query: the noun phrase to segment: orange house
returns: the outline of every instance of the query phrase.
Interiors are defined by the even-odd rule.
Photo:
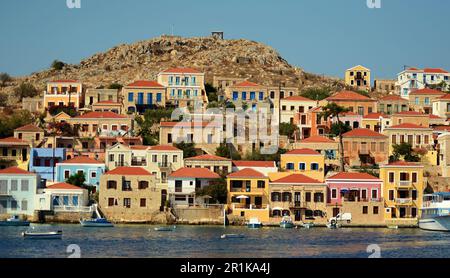
[[[355,92],[349,91],[341,91],[325,99],[326,104],[331,103],[335,103],[343,107],[347,108],[351,111],[363,116],[377,111],[377,101],[375,100]]]
[[[44,93],[44,108],[48,108],[52,106],[56,106],[61,105],[67,106],[72,105],[76,108],[80,108],[82,100],[82,91],[83,93],[82,83],[76,80],[56,80],[47,83],[47,89]]]
[[[344,154],[346,163],[351,166],[355,166],[379,164],[388,163],[388,151],[389,137],[369,129],[361,128],[358,129],[354,129],[344,134],[343,133]]]

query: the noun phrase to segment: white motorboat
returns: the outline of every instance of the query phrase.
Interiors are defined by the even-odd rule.
[[[242,234],[223,234],[222,236],[221,234],[221,239],[236,238],[242,238],[246,237]]]
[[[61,239],[62,237],[62,231],[58,230],[60,231],[43,232],[39,232],[29,231],[22,232],[22,236],[27,239]]]
[[[22,220],[16,215],[13,216],[4,221],[0,221],[0,226],[29,226],[30,224],[30,222],[25,220]]]
[[[247,224],[247,227],[253,229],[257,229],[262,227],[262,223],[257,219],[259,218],[251,218]]]
[[[422,213],[419,222],[419,228],[424,230],[437,231],[450,231],[450,192],[441,192],[437,193],[424,195],[423,206],[421,209]]]
[[[154,230],[156,231],[160,231],[165,232],[174,231],[176,228],[176,226],[169,226],[167,227],[155,227]]]

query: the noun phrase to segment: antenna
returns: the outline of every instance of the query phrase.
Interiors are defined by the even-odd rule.
[[[175,26],[171,25],[171,35],[174,36],[174,27]]]

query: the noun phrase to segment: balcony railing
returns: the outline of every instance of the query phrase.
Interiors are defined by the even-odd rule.
[[[11,196],[12,195],[10,191],[6,190],[2,190],[1,192],[0,190],[0,196]]]
[[[410,181],[399,181],[398,184],[399,187],[410,187],[412,186],[412,182]]]
[[[147,161],[145,160],[132,160],[131,162],[131,166],[147,166]]]
[[[124,161],[116,161],[115,164],[116,167],[120,167],[129,166],[129,163]]]
[[[233,204],[233,209],[240,209],[257,210],[264,210],[269,209],[269,205],[260,205],[248,204],[250,205],[244,204]]]
[[[412,198],[396,198],[395,201],[395,203],[402,205],[405,205],[412,204],[412,200],[413,202]]]
[[[172,167],[172,163],[168,162],[158,162],[158,167],[163,168],[170,168]]]
[[[91,206],[77,206],[64,205],[60,206],[53,206],[53,211],[58,212],[91,212],[93,211]]]

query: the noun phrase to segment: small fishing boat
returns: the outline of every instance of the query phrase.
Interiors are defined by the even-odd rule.
[[[26,239],[61,239],[63,234],[61,230],[57,231],[45,232],[40,232],[28,231],[22,232],[22,236]]]
[[[176,228],[176,226],[172,226],[174,227],[155,227],[154,230],[157,231],[161,231],[165,232],[174,231]]]
[[[304,223],[300,226],[303,228],[309,229],[310,228],[314,227],[314,224],[312,223]]]
[[[387,228],[390,229],[397,229],[400,227],[397,225],[388,225]]]
[[[88,219],[80,220],[80,224],[84,227],[113,227],[114,225],[106,219],[104,218],[91,218],[93,219]]]
[[[221,234],[221,239],[234,238],[242,238],[246,237],[242,234],[223,234],[222,236]]]
[[[16,215],[15,215],[4,221],[0,221],[0,226],[29,226],[30,224],[30,222],[28,221],[22,220]]]
[[[290,228],[294,228],[294,224],[291,218],[292,217],[286,216],[284,217],[283,217],[281,222],[280,223],[280,227],[283,228],[287,229]]]
[[[257,229],[262,227],[262,223],[257,219],[259,218],[251,218],[247,224],[247,227],[253,229]]]

